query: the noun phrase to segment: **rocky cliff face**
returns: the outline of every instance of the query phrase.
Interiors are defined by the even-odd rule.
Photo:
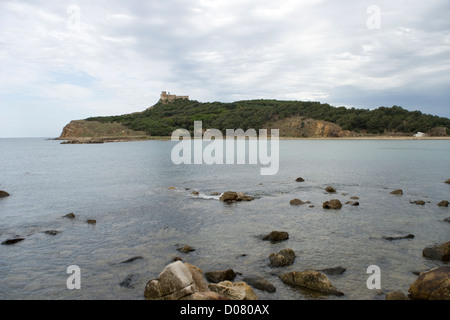
[[[65,140],[63,139],[88,138],[102,138],[106,137],[110,138],[129,137],[135,137],[144,136],[148,135],[145,132],[132,130],[119,123],[102,123],[97,121],[75,120],[72,121],[64,127],[59,139]]]
[[[292,137],[315,138],[326,137],[324,138],[341,137],[351,137],[356,135],[349,130],[343,130],[339,125],[329,122],[300,117],[292,117],[277,121],[266,127],[268,129],[280,129],[280,137]]]

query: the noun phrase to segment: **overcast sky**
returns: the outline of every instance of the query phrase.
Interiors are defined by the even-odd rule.
[[[181,95],[189,95],[193,100],[227,102],[248,99],[312,100],[339,106],[363,108],[398,105],[410,110],[450,117],[450,0],[409,1],[359,0],[332,1],[318,0],[183,0],[27,1],[0,0],[0,137],[57,137],[68,122],[92,116],[122,114],[141,111],[156,103],[162,90]]]

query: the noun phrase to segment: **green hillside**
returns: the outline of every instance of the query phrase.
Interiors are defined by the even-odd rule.
[[[286,101],[270,100],[257,100],[239,101],[230,103],[214,102],[203,103],[193,100],[183,100],[179,99],[169,103],[158,103],[142,112],[117,116],[93,117],[85,120],[108,123],[118,122],[133,130],[146,132],[152,136],[170,136],[175,129],[184,128],[193,131],[194,121],[203,120],[203,128],[216,128],[225,133],[225,129],[258,129],[271,126],[273,122],[293,117],[299,117],[325,121],[337,124],[344,130],[372,134],[403,134],[410,135],[419,131],[436,135],[450,135],[450,119],[426,114],[419,111],[409,111],[399,106],[387,107],[380,107],[374,110],[339,107],[335,107],[318,102]]]

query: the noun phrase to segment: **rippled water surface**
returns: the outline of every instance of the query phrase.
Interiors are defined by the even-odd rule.
[[[0,242],[17,237],[26,238],[17,244],[0,246],[0,299],[142,299],[146,281],[156,277],[176,255],[206,271],[232,268],[239,273],[237,280],[249,275],[262,275],[278,289],[274,294],[255,290],[261,299],[384,299],[387,291],[400,290],[405,293],[416,277],[412,272],[425,270],[442,264],[422,257],[423,247],[450,240],[450,224],[442,220],[450,216],[450,209],[436,206],[440,200],[450,200],[450,185],[444,183],[450,176],[450,141],[378,140],[280,140],[280,169],[276,176],[260,176],[260,165],[174,165],[171,160],[171,151],[176,142],[164,141],[151,141],[90,145],[62,145],[57,141],[41,139],[0,139],[0,189],[11,193],[10,197],[0,199]],[[285,285],[278,279],[278,275],[285,272],[327,268],[339,266],[348,270],[341,275],[328,276],[333,284],[346,294],[342,297],[314,297]],[[293,265],[281,268],[270,268],[268,255],[288,246],[298,255]],[[229,190],[242,192],[255,197],[255,201],[226,204],[210,194]],[[81,290],[70,290],[66,288],[67,268],[77,264],[81,270]],[[366,272],[369,265],[378,265],[381,270],[381,290],[369,290],[365,284],[369,276]],[[359,197],[359,206],[344,205],[341,210],[331,211],[322,208],[322,202],[336,198],[346,203],[353,196]],[[261,240],[261,236],[273,230],[288,231],[290,240],[274,244]],[[414,239],[387,241],[382,237],[415,234]],[[176,248],[187,244],[197,249],[187,254],[179,253]],[[288,202],[294,198],[312,202],[302,206],[291,206]],[[329,185],[338,190],[336,194],[327,194],[323,189]],[[403,197],[388,194],[395,189],[404,189]],[[409,202],[420,199],[427,202],[423,207]],[[71,220],[62,216],[72,212],[77,216]],[[45,234],[48,229],[60,231],[55,235]],[[120,263],[132,257],[142,257],[128,263]],[[86,219],[96,219],[96,225],[87,224]],[[294,180],[302,176],[306,181],[299,183]],[[128,278],[127,286],[119,285]]]

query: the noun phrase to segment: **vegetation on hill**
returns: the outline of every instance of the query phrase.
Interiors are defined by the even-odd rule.
[[[409,111],[399,106],[387,107],[380,107],[374,110],[339,107],[335,107],[318,102],[265,100],[256,100],[240,101],[231,103],[213,102],[204,103],[193,100],[176,100],[170,103],[158,103],[144,111],[125,115],[101,117],[92,117],[85,120],[107,123],[118,122],[133,130],[144,131],[153,136],[170,136],[175,129],[184,128],[193,131],[194,121],[203,121],[203,129],[214,128],[221,130],[224,134],[226,129],[235,129],[240,128],[246,130],[250,128],[259,129],[269,125],[273,122],[291,117],[301,117],[332,122],[347,130],[372,134],[410,134],[418,132],[430,132],[433,128],[440,127],[444,128],[444,134],[450,134],[450,119],[426,114],[419,111]]]

